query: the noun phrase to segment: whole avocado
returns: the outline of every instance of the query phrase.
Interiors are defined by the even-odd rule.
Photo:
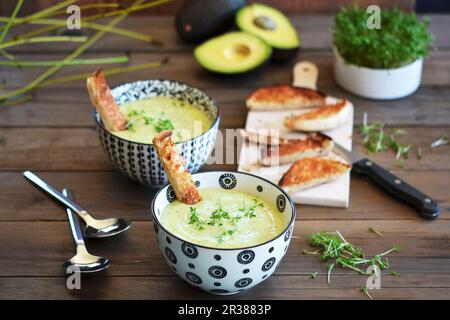
[[[246,4],[244,0],[185,0],[185,1],[180,10],[176,16],[175,23],[176,29],[180,37],[187,42],[196,43],[207,39],[224,31],[232,25],[234,21],[235,13]]]

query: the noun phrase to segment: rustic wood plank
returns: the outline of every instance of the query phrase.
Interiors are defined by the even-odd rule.
[[[292,13],[296,12],[307,13],[333,13],[338,11],[341,6],[348,6],[354,4],[355,0],[342,0],[338,2],[305,0],[261,0],[257,2],[265,3],[276,7],[286,12]],[[405,0],[360,0],[356,2],[361,6],[366,7],[372,4],[376,4],[382,6],[383,8],[395,6],[404,10],[413,11],[415,7],[414,5],[415,1]],[[176,13],[180,8],[184,1],[178,0],[153,8],[135,13],[137,15],[153,15],[157,14],[172,15]],[[30,14],[38,10],[42,10],[59,2],[56,0],[38,0],[24,6],[20,14]],[[0,14],[7,14],[12,11],[14,2],[5,2],[0,5]],[[88,0],[81,0],[76,3],[81,5],[86,4],[102,2],[108,1]],[[103,8],[89,11],[96,13],[106,12],[112,10]],[[128,5],[132,3],[132,0],[121,0],[121,3]]]
[[[111,170],[112,166],[103,154],[97,134],[93,128],[0,128],[0,169],[5,170],[49,170],[58,171],[62,170],[77,171]],[[400,143],[411,143],[422,147],[423,158],[419,159],[414,151],[404,165],[403,170],[450,170],[449,156],[450,150],[447,146],[433,149],[429,148],[430,143],[442,135],[450,136],[450,127],[403,127],[409,134],[399,137]],[[371,155],[372,159],[389,169],[400,169],[398,160],[395,159],[394,151],[388,151]],[[354,149],[364,152],[359,132],[355,132]],[[224,146],[233,150],[234,142],[226,139]],[[225,168],[217,163],[214,168]],[[234,166],[224,166],[229,168]],[[438,177],[440,173],[435,173]]]
[[[386,101],[379,101],[364,99],[348,93],[334,86],[322,87],[323,92],[336,97],[347,97],[355,106],[354,125],[361,124],[364,112],[368,113],[370,122],[379,122],[394,126],[450,126],[450,89],[444,86],[423,86],[413,95],[405,99]],[[0,127],[19,127],[23,126],[42,127],[94,127],[91,104],[85,89],[43,89],[36,93],[33,99],[18,106],[0,108]],[[212,88],[205,91],[218,102],[220,110],[222,128],[233,128],[244,127],[247,110],[245,106],[245,99],[251,93],[253,89],[228,89]]]
[[[273,276],[255,288],[242,294],[230,296],[217,296],[211,295],[190,286],[177,277],[112,277],[108,278],[87,276],[82,285],[82,290],[66,290],[66,278],[41,277],[23,278],[0,278],[1,289],[0,294],[0,299],[128,299],[174,299],[178,300],[195,299],[203,299],[227,300],[256,299],[268,300],[281,299],[292,300],[303,299],[331,299],[342,300],[369,299],[359,289],[364,283],[361,277],[353,287],[337,287],[327,288],[305,287],[305,283],[310,283],[309,276]],[[379,290],[374,290],[369,293],[376,299],[420,299],[447,300],[450,294],[450,288],[434,287],[420,287],[419,283],[417,287],[398,288],[384,287]],[[346,277],[342,282],[351,284]],[[438,279],[433,283],[438,283]]]
[[[119,25],[120,27],[150,35],[164,43],[164,47],[160,48],[147,43],[115,35],[108,35],[88,50],[102,52],[122,52],[125,47],[127,51],[134,52],[175,51],[188,51],[192,50],[193,46],[185,43],[178,38],[174,28],[174,17],[169,17],[152,16],[146,17],[134,17],[128,18]],[[332,36],[330,30],[334,24],[334,16],[321,14],[298,14],[296,15],[291,15],[291,19],[297,30],[302,41],[302,50],[329,50],[332,45]],[[450,48],[450,37],[448,27],[450,20],[449,15],[430,14],[430,30],[434,35],[436,39],[436,47],[440,50]],[[16,53],[40,53],[67,52],[76,47],[76,44],[58,44],[58,46],[50,46],[33,44],[11,47],[9,51]],[[18,35],[40,27],[40,26],[21,25],[13,28],[10,33],[10,36]],[[84,33],[88,35],[92,34],[92,31],[83,29]],[[61,29],[56,33],[62,33]]]
[[[300,51],[297,56],[292,62],[284,64],[268,64],[263,68],[248,74],[240,76],[221,76],[212,74],[202,69],[194,59],[191,53],[166,53],[132,54],[130,65],[135,65],[160,60],[168,56],[169,61],[166,65],[156,68],[139,71],[128,74],[121,74],[107,77],[111,86],[135,80],[156,78],[175,79],[206,90],[211,89],[225,88],[231,90],[238,88],[254,89],[263,86],[286,84],[292,83],[292,66],[295,61],[306,60],[316,63],[319,69],[318,87],[325,89],[336,86],[333,71],[333,58],[331,52],[312,52]],[[440,51],[431,58],[425,61],[422,86],[448,86],[450,82],[450,51]],[[15,68],[0,68],[0,80],[6,80],[5,90],[10,90],[21,86],[31,81],[41,73],[43,69],[39,68],[30,68],[17,71]],[[97,67],[89,66],[68,67],[59,72],[57,76],[64,76],[93,71]],[[51,86],[56,89],[72,88],[85,89],[85,80],[83,79]],[[39,55],[38,59],[51,59],[56,56],[47,56]]]
[[[450,221],[439,221],[428,223],[421,221],[332,221],[316,220],[314,221],[297,221],[292,241],[286,257],[277,271],[277,275],[309,275],[313,272],[318,272],[321,278],[326,272],[326,264],[316,257],[302,255],[303,249],[310,249],[306,238],[311,232],[340,230],[347,240],[362,248],[368,256],[384,252],[395,244],[401,246],[401,251],[388,255],[392,269],[400,273],[400,277],[390,277],[386,274],[386,279],[395,286],[416,287],[412,274],[431,274],[437,277],[446,274],[446,279],[442,279],[437,286],[450,287],[450,270],[446,267],[450,261],[448,251]],[[60,265],[67,259],[74,255],[74,249],[67,221],[51,222],[0,222],[0,239],[4,249],[0,251],[1,264],[0,269],[0,277],[51,276],[64,276],[64,270]],[[135,221],[130,231],[114,239],[104,240],[87,240],[87,247],[94,254],[110,258],[113,264],[107,271],[98,275],[104,277],[129,276],[164,276],[171,275],[172,271],[166,263],[155,241],[152,221]],[[354,280],[361,277],[348,269],[336,268],[332,275],[356,276]],[[384,233],[383,239],[367,230],[369,225]],[[421,283],[425,287],[429,285]]]
[[[150,220],[149,206],[156,190],[143,187],[116,172],[37,172],[45,179],[57,188],[70,187],[80,204],[99,216],[120,216],[133,220]],[[367,179],[353,173],[351,181],[350,206],[346,209],[299,205],[297,219],[302,220],[420,220],[414,209],[398,201],[383,191]],[[4,204],[0,208],[0,221],[38,221],[65,220],[66,216],[61,208],[44,194],[35,189],[30,183],[23,178],[20,172],[0,172],[0,203]],[[450,178],[450,171],[436,173],[425,171],[409,171],[405,172],[396,172],[399,176],[418,188],[434,197],[439,203],[441,207],[441,219],[450,220],[450,198],[448,193],[447,182]]]

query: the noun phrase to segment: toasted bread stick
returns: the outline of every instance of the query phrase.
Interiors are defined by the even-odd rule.
[[[171,138],[173,132],[168,130],[161,132],[153,138],[153,143],[161,163],[168,177],[168,179],[173,188],[178,200],[182,201],[184,203],[192,205],[200,201],[201,199],[200,195],[194,183],[192,176],[188,170],[184,168],[184,162]]]
[[[127,129],[127,119],[118,106],[113,96],[102,71],[97,69],[92,75],[87,78],[87,86],[91,102],[98,112],[105,127],[108,131],[122,131]]]

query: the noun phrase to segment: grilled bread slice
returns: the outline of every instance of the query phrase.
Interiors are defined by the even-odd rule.
[[[97,69],[92,75],[87,78],[87,87],[91,102],[96,109],[105,127],[109,131],[122,131],[127,129],[127,119],[118,106],[113,96],[102,71]]]
[[[333,141],[329,137],[319,133],[308,134],[304,139],[282,139],[278,145],[268,145],[262,148],[261,160],[261,164],[265,166],[282,165],[292,163],[300,159],[311,157],[325,156],[329,154],[333,146]]]
[[[346,99],[344,99],[335,104],[322,106],[314,110],[298,115],[287,116],[284,121],[284,125],[288,128],[293,130],[308,131],[324,131],[333,129],[339,126],[347,120],[350,110],[350,106]]]
[[[184,162],[171,138],[173,132],[167,130],[161,132],[153,138],[153,143],[158,155],[160,161],[168,177],[168,179],[177,197],[177,199],[187,204],[194,204],[200,201],[201,199],[200,195],[194,183],[192,176],[188,170],[184,168]]]
[[[301,159],[295,162],[279,181],[279,186],[291,194],[318,185],[336,180],[350,170],[351,166],[346,163],[322,157],[311,157]]]
[[[315,107],[325,104],[325,96],[319,92],[311,89],[294,87],[295,86],[284,85],[286,86],[278,86],[261,88],[255,91],[247,98],[246,103],[248,109],[253,110],[272,110],[291,109]]]

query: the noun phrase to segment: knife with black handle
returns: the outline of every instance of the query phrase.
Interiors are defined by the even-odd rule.
[[[350,152],[335,142],[334,143],[333,151],[342,156],[347,160],[352,163],[352,170],[368,177],[386,191],[417,209],[421,217],[428,219],[434,219],[438,217],[440,213],[440,209],[438,203],[430,197],[402,180],[379,165],[355,152]]]

